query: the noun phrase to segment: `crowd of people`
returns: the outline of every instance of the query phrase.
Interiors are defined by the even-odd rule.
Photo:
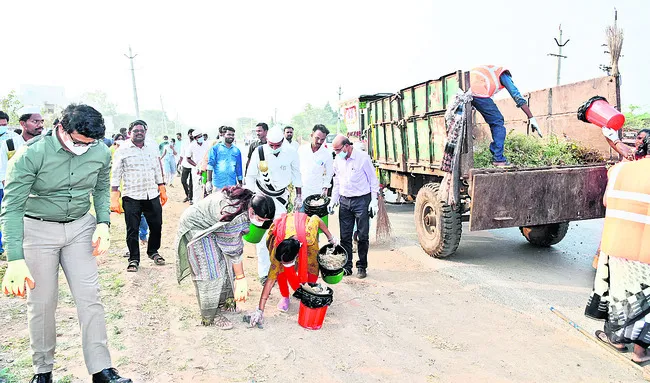
[[[293,138],[293,127],[270,127],[265,123],[256,124],[258,140],[249,145],[245,168],[241,151],[235,144],[235,128],[225,126],[219,127],[219,137],[209,142],[207,134],[190,129],[185,140],[180,132],[170,140],[166,135],[160,144],[151,138],[145,121],[137,120],[107,139],[102,115],[91,106],[71,104],[67,107],[51,129],[44,130],[44,120],[38,111],[28,111],[20,117],[21,134],[7,129],[8,116],[0,111],[0,167],[4,250],[8,263],[2,285],[4,294],[26,297],[35,383],[51,382],[56,340],[55,312],[58,298],[58,269],[63,269],[78,311],[86,367],[94,382],[126,383],[132,380],[120,376],[113,367],[108,349],[104,309],[100,301],[97,263],[94,257],[105,254],[110,246],[111,211],[122,215],[126,225],[127,263],[126,272],[138,272],[141,260],[140,247],[145,244],[147,255],[154,265],[166,265],[161,249],[164,206],[168,199],[166,188],[172,186],[176,174],[180,175],[187,206],[178,222],[164,223],[178,228],[175,254],[164,254],[175,257],[178,282],[190,276],[195,286],[202,324],[229,330],[234,325],[221,313],[248,299],[248,284],[242,261],[244,242],[255,230],[265,233],[250,243],[256,243],[258,278],[264,287],[258,305],[250,316],[250,326],[260,326],[270,290],[278,283],[282,297],[277,306],[282,312],[289,309],[289,285],[295,290],[301,283],[317,281],[319,271],[315,256],[319,248],[319,231],[325,235],[329,244],[343,246],[349,254],[344,275],[352,276],[352,252],[353,230],[357,230],[358,246],[357,278],[366,278],[370,210],[377,210],[378,180],[369,156],[341,135],[333,141],[333,153],[323,145],[329,132],[323,124],[313,126],[309,143],[301,146]],[[305,214],[302,198],[315,195],[329,201],[328,212],[340,207],[340,241],[328,228],[322,218]]]

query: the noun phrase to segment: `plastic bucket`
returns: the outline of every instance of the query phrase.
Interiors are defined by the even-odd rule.
[[[618,130],[622,127],[625,121],[625,116],[609,104],[605,98],[597,96],[589,100],[581,106],[578,112],[578,118],[582,120],[596,125],[599,127],[605,127]]]
[[[320,256],[326,254],[327,250],[333,247],[330,243],[320,248],[317,258],[321,275],[332,276],[337,274],[343,271],[345,264],[347,263],[348,257],[347,253],[344,248],[340,245],[336,246],[336,254],[340,254],[345,256],[345,261],[341,267],[331,270],[323,266],[321,262]]]
[[[249,227],[249,232],[242,237],[245,241],[250,243],[255,244],[259,243],[262,239],[267,229],[256,226],[251,223]]]
[[[322,274],[322,278],[324,282],[331,285],[339,283],[343,278],[344,274],[345,273],[342,269],[339,273],[332,275],[328,275]],[[325,269],[321,269],[322,272]]]
[[[309,195],[305,200],[303,204],[304,210],[307,215],[310,216],[316,215],[322,219],[328,227],[328,206],[330,201],[329,197],[324,197],[320,195]],[[323,199],[323,203],[315,206],[312,205],[313,201],[320,200],[318,199]],[[323,231],[319,229],[319,235]]]
[[[313,330],[317,330],[321,328],[323,324],[326,313],[329,306],[325,306],[318,308],[310,308],[306,306],[301,302],[300,304],[298,320],[298,324],[303,327],[307,329]]]

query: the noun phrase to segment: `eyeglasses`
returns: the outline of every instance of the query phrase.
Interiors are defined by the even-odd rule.
[[[340,152],[341,152],[341,150],[347,145],[344,145],[339,148],[338,149],[333,147],[334,152],[337,154]]]
[[[90,142],[85,142],[77,140],[71,135],[69,135],[72,141],[74,146],[81,147],[91,147],[96,145],[100,142],[98,140],[94,140]]]

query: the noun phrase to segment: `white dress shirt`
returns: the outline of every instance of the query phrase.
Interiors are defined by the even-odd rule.
[[[8,130],[7,132],[0,137],[0,182],[0,189],[4,188],[3,182],[5,181],[8,162],[9,160],[8,155],[9,155],[6,141],[9,139],[12,139],[14,146],[14,150],[17,151],[25,142],[22,136],[23,135],[19,135],[13,131]]]
[[[191,158],[197,165],[199,165],[208,152],[211,147],[205,142],[200,145],[195,140],[187,146],[183,155],[184,158],[182,164],[183,167],[197,169],[197,167],[190,164],[187,160]]]
[[[332,191],[332,201],[338,201],[340,196],[351,197],[356,197],[371,193],[372,198],[377,198],[379,190],[379,185],[375,169],[368,154],[358,149],[353,149],[350,157],[346,159],[341,159],[337,157],[334,162],[334,185]]]
[[[271,185],[277,190],[281,190],[291,184],[295,187],[303,187],[300,171],[300,163],[297,152],[292,147],[285,147],[284,142],[278,155],[272,154],[270,146],[267,144],[262,145],[265,159],[268,165],[268,172]],[[259,170],[258,166],[260,161],[257,148],[252,154],[246,177],[246,185],[252,190],[257,190],[256,180],[260,180],[263,185],[262,173]]]
[[[320,195],[323,188],[329,188],[331,185],[331,181],[333,173],[333,162],[332,153],[323,145],[314,153],[310,144],[301,146],[298,151],[300,162],[301,175],[303,184],[302,191],[303,198],[316,194]]]

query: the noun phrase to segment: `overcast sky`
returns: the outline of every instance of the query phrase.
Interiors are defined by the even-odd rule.
[[[0,95],[26,84],[64,86],[68,98],[73,100],[85,91],[104,90],[123,113],[134,111],[129,63],[124,56],[130,43],[137,56],[135,63],[140,109],[159,109],[161,94],[169,116],[200,127],[211,129],[245,115],[267,121],[277,107],[278,119],[285,122],[308,102],[320,106],[329,101],[336,102],[339,84],[343,89],[343,100],[367,93],[389,92],[454,71],[484,64],[508,66],[521,92],[555,85],[556,59],[546,55],[557,50],[554,40],[560,23],[569,42],[563,53],[569,57],[562,63],[562,84],[604,75],[597,66],[609,63],[604,53],[605,27],[613,21],[614,6],[625,37],[620,68],[623,76],[622,105],[637,104],[650,110],[650,96],[647,89],[650,82],[650,0],[592,1],[491,1],[475,0],[453,1],[382,0],[274,1],[141,1],[50,1],[2,0],[0,11],[3,34],[0,65]]]

